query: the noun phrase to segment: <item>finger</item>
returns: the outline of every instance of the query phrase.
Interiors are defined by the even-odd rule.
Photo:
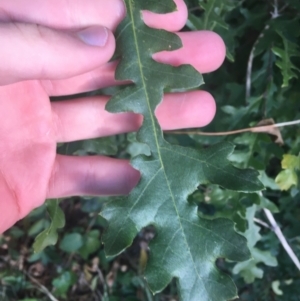
[[[182,29],[186,23],[188,15],[188,12],[187,7],[183,0],[174,0],[175,3],[178,9],[174,12],[165,14],[159,14],[148,11],[143,11],[142,14],[143,21],[150,27],[158,29],[162,29],[173,32],[178,31]]]
[[[106,111],[105,106],[109,97],[93,97],[86,99],[79,99],[67,101],[55,102],[52,103],[53,119],[55,129],[55,133],[57,142],[67,142],[94,138],[130,132],[138,130],[142,123],[142,116],[132,113],[127,113],[113,114]],[[156,115],[163,130],[168,130],[197,127],[201,127],[206,125],[213,119],[216,109],[215,101],[209,93],[204,91],[193,91],[193,92],[166,94],[162,103],[158,107],[156,111]]]
[[[40,82],[48,95],[52,96],[71,95],[95,90],[113,86],[115,86],[120,83],[115,80],[115,73],[118,62],[114,61],[115,62],[110,62],[88,72],[76,76],[61,80],[41,80]]]
[[[173,51],[165,51],[154,54],[153,58],[158,62],[175,66],[186,64],[190,64],[201,73],[206,73],[214,71],[219,68],[222,64],[225,58],[226,52],[226,47],[221,37],[217,34],[211,31],[198,31],[194,32],[180,32],[176,34],[182,39],[183,47],[177,50]]]
[[[90,27],[80,31],[69,33],[53,30],[39,25],[20,23],[0,23],[0,55],[1,59],[0,78],[0,85],[8,84],[22,80],[39,79],[58,79],[69,78],[89,71],[105,63],[112,57],[115,47],[115,41],[112,33],[104,27],[100,26]]]
[[[199,91],[194,91],[182,93],[177,93],[169,94],[165,95],[164,99],[158,107],[156,111],[156,115],[161,126],[164,131],[188,128],[192,128],[203,127],[209,124],[213,119],[215,115],[216,111],[216,104],[214,99],[211,94],[205,91],[201,91],[197,90]]]
[[[192,32],[178,33],[183,43],[183,48],[172,52],[166,51],[158,53],[153,55],[153,58],[159,62],[176,66],[183,64],[190,64],[201,73],[205,73],[214,71],[221,65],[225,58],[226,51],[224,43],[220,36],[213,32],[209,31],[198,31]],[[115,70],[117,63],[115,62],[95,69],[87,73],[65,80],[47,81],[43,81],[43,84],[47,92],[50,96],[74,94],[98,89],[118,84],[114,79]]]
[[[98,1],[90,0],[74,0],[70,1],[52,0],[45,0],[41,1],[31,0],[13,0],[15,1],[0,0],[0,21],[5,22],[16,22],[37,24],[58,29],[75,29],[84,28],[97,25],[105,26],[111,30],[115,29],[117,25],[124,17],[126,12],[123,0],[96,0]]]
[[[128,194],[134,186],[138,183],[140,176],[139,172],[132,167],[127,160],[114,159],[112,158],[99,156],[77,157],[57,155],[57,156],[52,175],[49,182],[49,187],[47,195],[47,198],[54,198],[67,197],[77,195],[97,195],[101,196],[116,195],[121,195]]]

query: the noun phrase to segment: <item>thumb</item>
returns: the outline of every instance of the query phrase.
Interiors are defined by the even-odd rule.
[[[56,30],[46,27],[34,24],[22,23],[0,23],[0,85],[4,85],[24,80],[41,79],[63,79],[78,75],[87,72],[100,66],[109,61],[113,54],[115,49],[115,40],[113,35],[107,28],[100,26],[93,26],[81,30],[69,32]]]

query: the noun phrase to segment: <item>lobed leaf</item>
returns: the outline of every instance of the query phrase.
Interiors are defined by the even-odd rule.
[[[277,176],[275,180],[275,181],[282,191],[283,190],[289,190],[293,185],[297,186],[299,181],[298,179],[297,170],[300,170],[300,156],[296,156],[288,154],[284,154],[283,157],[281,164],[283,169]]]
[[[278,265],[276,258],[268,251],[263,251],[255,247],[259,240],[261,240],[261,235],[259,234],[260,228],[256,225],[254,221],[255,215],[257,208],[257,204],[247,208],[246,216],[248,223],[248,228],[245,232],[244,235],[247,239],[249,249],[251,253],[251,258],[246,261],[242,262],[236,264],[233,269],[233,273],[241,275],[244,279],[246,283],[250,283],[254,282],[256,278],[262,278],[264,273],[263,269],[257,266],[262,263],[268,266],[274,267]]]
[[[223,257],[237,261],[246,260],[249,256],[245,238],[235,232],[233,222],[226,219],[207,220],[198,216],[197,206],[187,201],[188,195],[195,191],[199,184],[212,183],[231,189],[248,192],[260,190],[262,186],[257,178],[258,172],[251,170],[241,170],[232,166],[226,158],[233,152],[234,146],[225,142],[201,151],[168,144],[165,140],[154,113],[162,98],[165,90],[187,90],[197,87],[203,83],[202,76],[190,66],[174,67],[157,63],[152,58],[153,53],[165,50],[174,50],[181,47],[181,41],[176,35],[160,30],[151,29],[142,22],[140,10],[147,9],[162,13],[175,10],[173,0],[159,1],[125,0],[128,14],[117,30],[117,53],[123,53],[116,74],[116,80],[130,80],[133,84],[126,86],[107,103],[107,110],[114,113],[128,111],[144,115],[143,124],[137,136],[138,141],[149,146],[150,156],[140,155],[131,160],[132,166],[141,172],[141,181],[128,197],[111,201],[103,210],[102,215],[108,222],[108,227],[103,237],[106,254],[112,256],[118,254],[130,245],[138,232],[148,225],[155,225],[156,235],[150,244],[150,257],[145,273],[150,288],[155,293],[165,288],[172,278],[176,277],[181,300],[187,301],[199,300],[221,301],[236,298],[236,289],[230,277],[218,271],[215,262],[217,258]]]
[[[49,227],[39,234],[35,239],[35,241],[33,245],[33,248],[36,253],[40,252],[48,246],[56,244],[58,239],[58,235],[57,233],[58,229],[63,228],[65,225],[65,216],[62,210],[59,205],[59,200],[47,200],[46,203],[48,213],[51,219],[51,223]]]
[[[288,40],[280,33],[278,34],[282,37],[283,43],[283,48],[277,47],[273,47],[272,50],[275,55],[280,58],[276,62],[277,67],[281,69],[283,78],[283,82],[282,87],[288,87],[290,80],[294,78],[298,78],[298,76],[295,71],[300,71],[293,63],[291,60],[291,57],[299,57],[300,55],[300,51],[297,45],[298,44],[293,43]]]
[[[199,0],[199,5],[204,9],[205,13],[203,18],[203,21],[199,20],[199,22],[203,22],[203,24],[202,28],[208,30],[213,30],[217,25],[227,29],[229,28],[228,24],[226,23],[222,17],[222,12],[223,10],[228,11],[232,9],[239,4],[235,1],[231,0],[210,0],[206,1],[202,0]]]

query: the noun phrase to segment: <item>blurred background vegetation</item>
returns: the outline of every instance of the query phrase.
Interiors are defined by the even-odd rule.
[[[299,183],[300,158],[299,153],[300,143],[299,126],[285,123],[300,120],[300,83],[298,78],[300,69],[300,0],[186,0],[189,10],[189,20],[184,30],[212,30],[222,35],[227,47],[227,59],[218,71],[204,76],[205,84],[201,89],[207,90],[215,97],[218,109],[216,117],[212,123],[201,131],[209,133],[228,132],[264,124],[284,123],[282,127],[270,126],[262,133],[245,132],[232,135],[226,134],[221,136],[197,134],[188,131],[184,134],[166,134],[166,139],[173,143],[191,146],[201,149],[222,140],[232,141],[237,147],[230,159],[236,166],[253,168],[260,171],[260,177],[266,188],[262,194],[244,194],[225,190],[213,185],[202,186],[190,197],[190,201],[198,204],[199,214],[208,218],[225,217],[232,219],[236,224],[236,230],[247,237],[252,259],[238,264],[221,260],[217,260],[217,266],[235,280],[241,301],[280,301],[300,301],[300,275],[299,270],[284,249],[266,215],[266,209],[272,213],[285,238],[297,257],[300,258],[300,206]],[[148,228],[140,233],[130,248],[120,256],[107,259],[100,242],[100,238],[106,223],[98,214],[108,198],[73,198],[61,200],[60,205],[65,214],[66,224],[59,232],[58,243],[38,253],[33,252],[34,239],[41,232],[51,226],[51,220],[47,211],[47,204],[51,207],[51,201],[35,211],[0,237],[0,301],[84,300],[169,301],[178,299],[174,282],[161,293],[155,296],[151,294],[143,278],[143,272],[148,256],[148,243],[154,235],[154,229]],[[102,154],[122,158],[129,158],[147,150],[135,140],[135,133],[60,145],[57,151],[63,154],[82,155]],[[110,89],[96,93],[112,93]]]

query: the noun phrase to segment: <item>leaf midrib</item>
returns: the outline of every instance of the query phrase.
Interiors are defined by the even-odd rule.
[[[151,118],[152,127],[155,140],[156,144],[157,151],[159,158],[159,159],[165,178],[173,203],[173,205],[175,209],[180,226],[187,248],[189,254],[192,259],[193,265],[195,272],[200,280],[203,282],[202,278],[199,274],[196,268],[195,262],[190,250],[189,245],[186,239],[185,233],[182,225],[181,220],[171,188],[165,171],[164,164],[162,158],[159,144],[158,140],[157,133],[155,130],[155,126],[154,115],[152,114],[149,97],[147,88],[144,79],[143,65],[142,64],[140,52],[139,45],[136,33],[135,19],[134,18],[133,11],[132,0],[130,0],[129,3],[130,16],[131,16],[133,31],[133,36],[134,36],[136,52],[138,57],[138,64],[140,72],[140,76],[142,80],[143,88],[147,102],[149,114]],[[205,293],[208,293],[204,284],[203,286],[207,292]]]

